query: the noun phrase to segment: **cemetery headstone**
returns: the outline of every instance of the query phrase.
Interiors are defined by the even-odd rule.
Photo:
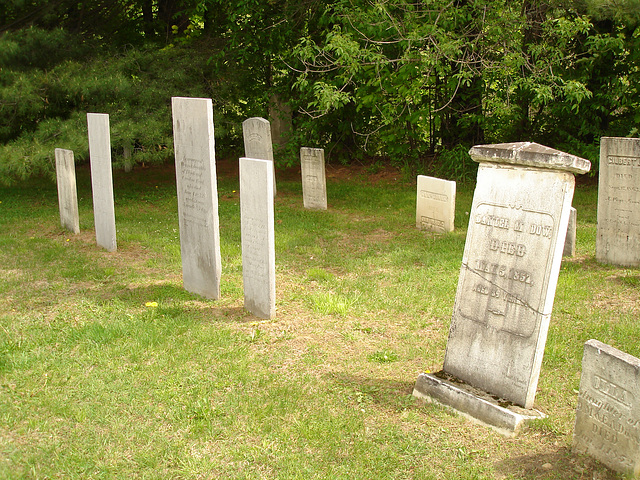
[[[109,251],[115,251],[117,247],[112,171],[110,133],[109,114],[87,113],[90,162],[95,228],[97,244]]]
[[[268,319],[275,317],[275,247],[274,224],[273,181],[273,163],[267,160],[240,158],[240,191],[242,255],[244,294],[244,308],[257,317]]]
[[[218,202],[215,159],[214,130],[212,104],[211,99],[172,97],[173,128],[181,252],[184,289],[211,299],[220,299],[221,262],[219,231]]]
[[[444,374],[526,410],[532,410],[563,251],[575,181],[573,173],[586,173],[591,165],[587,160],[530,142],[475,146],[469,152],[472,158],[480,163],[443,368]],[[428,397],[432,386],[436,391],[433,396],[437,398],[440,379],[423,374],[417,380],[414,396]],[[492,408],[486,405],[478,406],[472,394],[453,407],[473,415]],[[520,419],[502,421],[506,429],[518,427]],[[490,415],[483,422],[491,424]],[[510,414],[500,410],[498,416]]]
[[[326,210],[327,206],[326,178],[324,152],[323,148],[314,148],[302,147],[300,151],[303,198],[303,204],[305,209]]]
[[[68,230],[74,233],[79,233],[79,219],[75,168],[73,151],[64,149],[56,148],[55,150],[57,189],[58,193],[59,209],[61,225]]]
[[[617,472],[636,476],[640,475],[640,359],[596,340],[590,340],[585,343],[572,450],[577,453],[590,455]]]
[[[258,117],[253,117],[243,121],[243,138],[246,158],[261,159],[266,160],[271,162],[273,167],[273,194],[276,195],[276,183],[273,150],[270,122],[264,118]]]
[[[577,210],[573,207],[571,207],[564,248],[563,252],[563,256],[570,257],[575,256],[576,241],[577,221]]]
[[[456,182],[427,176],[419,175],[417,179],[416,225],[418,229],[439,233],[454,231]]]
[[[622,138],[604,137],[601,139],[600,152],[598,195],[596,251],[596,258],[599,262],[628,267],[640,267],[640,138]]]

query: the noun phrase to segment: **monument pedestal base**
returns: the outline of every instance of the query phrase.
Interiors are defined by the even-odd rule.
[[[430,402],[437,402],[456,411],[470,420],[490,427],[507,437],[514,437],[525,423],[534,420],[546,418],[546,415],[536,410],[522,408],[496,398],[469,385],[444,379],[436,375],[423,373],[419,375],[412,395]]]

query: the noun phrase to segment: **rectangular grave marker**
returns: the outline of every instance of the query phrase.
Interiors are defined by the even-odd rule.
[[[604,137],[601,139],[598,192],[596,254],[596,258],[599,262],[630,267],[640,267],[640,138],[620,138]]]
[[[614,470],[627,474],[636,475],[640,474],[640,360],[617,349],[596,340],[590,340],[585,343],[572,450],[577,453],[590,455]]]
[[[109,114],[87,113],[90,162],[93,199],[95,231],[97,244],[109,251],[115,251],[117,247],[112,172],[110,135]]]
[[[563,256],[570,257],[575,256],[576,242],[577,220],[577,211],[575,208],[571,207],[564,248],[563,252]]]
[[[573,173],[584,173],[590,169],[589,161],[533,143],[520,142],[512,144],[485,145],[473,147],[470,151],[471,158],[480,163],[447,346],[443,368],[444,372],[478,389],[511,402],[525,409],[531,409],[533,405],[561,261],[575,181]],[[413,395],[429,395],[421,389],[425,383],[420,377]]]
[[[253,117],[243,121],[243,138],[246,158],[261,159],[271,161],[273,168],[273,194],[276,195],[276,185],[275,170],[272,139],[270,122],[264,118],[258,117]]]
[[[64,149],[56,148],[55,150],[57,189],[58,193],[59,209],[61,225],[73,233],[79,233],[79,219],[75,168],[73,151]]]
[[[240,158],[240,192],[242,255],[244,291],[244,305],[246,309],[257,317],[268,319],[275,317],[275,247],[274,224],[273,181],[273,163],[267,160]]]
[[[181,251],[184,289],[211,299],[220,299],[221,258],[220,249],[217,184],[216,175],[213,115],[211,99],[172,97],[173,128]]]
[[[419,175],[417,179],[416,225],[418,229],[439,233],[454,231],[456,182],[427,176]]]
[[[326,178],[324,153],[324,149],[320,148],[314,148],[302,147],[300,151],[303,198],[304,209],[327,210]]]

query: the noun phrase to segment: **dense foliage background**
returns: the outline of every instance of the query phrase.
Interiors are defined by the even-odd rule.
[[[90,3],[67,0],[0,0],[0,182],[53,172],[55,147],[74,149],[77,160],[87,159],[86,112],[110,113],[115,164],[163,162],[172,158],[170,96],[200,96],[213,98],[218,154],[239,154],[241,146],[241,121],[250,116],[282,116],[292,129],[276,153],[278,164],[294,164],[299,146],[325,147],[329,160],[390,162],[411,172],[427,172],[461,180],[474,171],[466,152],[472,144],[530,140],[589,158],[597,166],[599,138],[603,136],[636,136],[640,122],[640,0],[423,0],[237,0],[96,0]]]

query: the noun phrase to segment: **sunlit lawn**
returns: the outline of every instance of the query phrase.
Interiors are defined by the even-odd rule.
[[[444,235],[426,234],[415,229],[415,183],[393,175],[371,183],[366,176],[328,176],[329,211],[304,211],[299,180],[294,174],[279,180],[276,208],[277,317],[263,322],[243,311],[238,180],[234,175],[219,176],[222,275],[222,300],[210,301],[182,290],[174,173],[170,167],[115,174],[118,251],[110,254],[95,246],[90,188],[85,166],[78,169],[81,234],[73,236],[60,228],[55,184],[42,180],[0,190],[0,478],[172,478],[291,479],[548,478],[617,478],[589,458],[572,456],[570,447],[584,342],[592,337],[639,356],[640,272],[595,263],[596,187],[579,186],[573,204],[578,210],[577,256],[563,262],[535,407],[550,417],[514,439],[504,438],[487,428],[473,424],[437,406],[423,404],[410,395],[419,372],[441,369],[474,185],[458,185],[455,233]]]

